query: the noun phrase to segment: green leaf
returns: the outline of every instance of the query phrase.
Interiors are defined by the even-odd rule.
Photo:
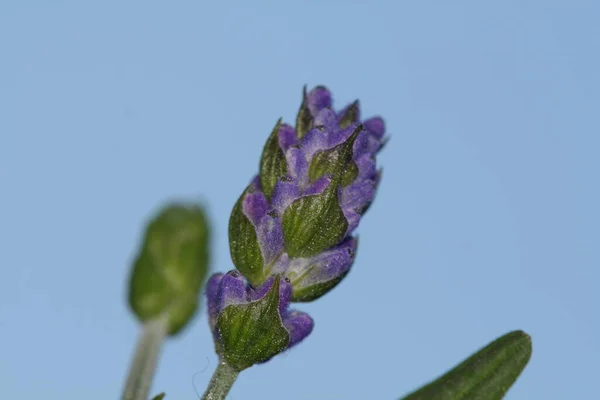
[[[251,184],[242,194],[236,203],[232,211],[229,222],[229,236],[230,252],[233,262],[236,267],[252,285],[257,285],[263,282],[263,270],[264,262],[254,226],[243,212],[242,203],[245,196],[251,189]]]
[[[305,136],[308,131],[312,128],[314,120],[308,108],[307,101],[307,97],[306,84],[303,89],[303,99],[302,103],[296,118],[296,134],[299,139]]]
[[[359,104],[358,99],[348,107],[344,113],[340,120],[340,128],[344,129],[348,127],[353,123],[357,122],[359,117]]]
[[[165,398],[166,394],[165,393],[161,393],[157,395],[151,400],[163,400]]]
[[[446,374],[404,398],[406,400],[500,400],[514,383],[527,364],[531,356],[532,348],[530,336],[521,331],[514,331],[497,339],[464,361]]]
[[[260,176],[261,188],[268,199],[270,199],[276,183],[281,178],[287,175],[287,166],[285,156],[279,144],[279,132],[281,127],[282,121],[280,118],[264,146],[260,163]]]
[[[241,371],[257,363],[263,362],[285,350],[289,342],[289,335],[282,322],[279,312],[279,297],[280,277],[277,275],[270,290],[264,297],[257,301],[244,304],[227,306],[218,317],[217,326],[222,345],[222,350],[225,362],[238,371]]]
[[[167,313],[169,321],[169,334],[174,334],[180,331],[194,315],[199,303],[200,293],[208,271],[209,255],[209,229],[203,209],[198,205],[171,204],[163,209],[148,223],[140,249],[134,262],[129,282],[129,305],[142,323]]]

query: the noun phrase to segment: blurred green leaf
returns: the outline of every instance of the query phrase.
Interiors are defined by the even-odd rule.
[[[156,318],[166,312],[169,316],[169,334],[176,334],[190,321],[199,305],[201,289],[204,283],[209,267],[209,228],[203,209],[197,205],[171,204],[164,208],[148,223],[140,249],[133,265],[129,283],[129,303],[136,316],[143,322]]]
[[[403,398],[403,400],[501,400],[508,390],[512,386],[527,364],[531,356],[532,350],[531,337],[521,331],[514,331],[497,339],[436,380]]]
[[[157,395],[151,400],[160,400],[164,399],[166,394],[164,393],[162,393]]]

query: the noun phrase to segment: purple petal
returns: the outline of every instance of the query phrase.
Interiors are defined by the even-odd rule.
[[[320,126],[320,129],[324,128],[329,131],[334,131],[337,127],[337,117],[334,111],[328,108],[324,108],[314,115],[314,125],[318,130]]]
[[[348,223],[348,227],[346,233],[347,235],[352,233],[358,226],[361,218],[361,213],[354,209],[344,209],[344,214]]]
[[[280,315],[284,315],[288,308],[291,300],[292,294],[292,287],[289,278],[285,277],[280,280],[279,297],[280,295],[279,305],[279,309]]]
[[[329,185],[331,181],[331,177],[326,175],[316,180],[312,183],[306,189],[303,193],[304,196],[319,194],[323,192]]]
[[[374,180],[367,181],[360,181],[353,183],[342,190],[341,204],[343,209],[360,209],[372,201],[375,193]]]
[[[299,343],[311,333],[314,327],[314,320],[307,314],[302,312],[291,310],[285,317],[283,321],[284,325],[290,336],[290,340],[287,348],[289,349]]]
[[[355,182],[369,180],[374,180],[377,174],[376,165],[376,161],[374,157],[369,153],[365,153],[360,157],[353,160],[358,168],[358,175]]]
[[[257,234],[263,257],[266,265],[271,264],[283,251],[283,230],[280,218],[267,215],[263,220],[263,222],[257,228]]]
[[[315,117],[322,109],[326,108],[330,108],[332,105],[332,99],[330,91],[325,87],[321,86],[317,86],[310,91],[307,95],[307,106],[312,116]]]
[[[369,135],[368,142],[368,152],[374,155],[381,149],[383,145],[383,141],[374,137],[375,136]]]
[[[385,133],[385,125],[384,120],[380,117],[373,117],[366,120],[362,123],[367,131],[381,141]]]
[[[229,305],[234,304],[240,304],[246,302],[247,298],[246,293],[246,284],[241,274],[236,270],[232,270],[223,276],[220,282],[217,298],[217,310],[220,312]]]
[[[285,152],[292,146],[297,144],[297,138],[296,133],[294,128],[288,124],[283,124],[280,129],[278,136],[278,142],[281,149]]]
[[[248,292],[248,300],[251,301],[255,301],[260,299],[265,296],[267,292],[271,289],[272,286],[274,281],[274,276],[270,276],[264,283],[259,286],[255,288],[250,288]]]
[[[356,160],[362,156],[369,152],[369,136],[367,131],[361,131],[358,135],[354,143],[353,148],[353,159]]]
[[[283,233],[280,219],[276,216],[268,215],[269,205],[265,196],[261,191],[247,194],[243,200],[242,208],[244,213],[254,226],[265,265],[271,263],[277,256],[281,254],[283,247]]]
[[[278,215],[282,215],[285,209],[296,199],[300,196],[300,190],[296,182],[292,180],[288,181],[281,180],[276,183],[272,196],[272,205]]]
[[[256,227],[266,215],[268,211],[269,207],[268,202],[265,195],[262,192],[258,191],[257,192],[249,193],[245,196],[243,200],[242,209],[244,213],[252,223]]]
[[[327,136],[327,146],[323,149],[329,149],[339,145],[343,143],[350,138],[350,137],[354,132],[358,126],[357,124],[350,124],[347,128],[343,129],[336,128],[328,131]]]
[[[213,328],[219,311],[218,304],[219,306],[218,298],[218,294],[220,286],[221,281],[224,275],[221,273],[216,273],[209,278],[206,285],[206,293],[208,310],[209,320],[209,325]]]
[[[316,152],[323,150],[328,148],[329,144],[328,131],[325,131],[318,128],[313,128],[301,139],[300,146],[305,155],[306,160],[310,161]]]
[[[362,181],[358,180],[353,183],[342,190],[341,202],[341,206],[349,225],[348,227],[347,234],[349,234],[355,230],[358,225],[362,212],[372,201],[375,195],[375,180],[368,180]]]
[[[304,152],[300,148],[296,147],[292,147],[287,150],[285,154],[287,164],[289,173],[292,178],[298,181],[301,186],[307,179],[308,177],[308,164],[306,156]]]

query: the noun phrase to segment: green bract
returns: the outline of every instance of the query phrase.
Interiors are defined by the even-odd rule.
[[[340,128],[346,128],[359,119],[359,104],[358,99],[348,107],[340,119]]]
[[[263,268],[264,262],[254,226],[243,212],[242,203],[245,196],[250,190],[248,187],[242,194],[236,203],[232,211],[229,222],[229,236],[230,252],[233,263],[236,267],[246,278],[251,284],[257,285],[263,282]]]
[[[308,172],[310,181],[313,182],[319,178],[327,174],[334,174],[339,168],[341,175],[342,173],[341,183],[344,187],[353,182],[356,178],[358,174],[358,168],[351,158],[347,160],[342,159],[344,156],[343,152],[349,147],[347,141],[329,150],[320,151],[315,154],[311,162],[310,167]],[[353,142],[350,145],[350,150]]]
[[[318,254],[341,241],[346,234],[348,223],[339,204],[337,189],[332,182],[322,194],[303,197],[293,202],[285,211],[282,219],[284,238],[284,247],[290,257],[308,257]]]
[[[262,191],[263,191],[267,198],[270,198],[277,181],[287,174],[287,166],[285,156],[279,144],[278,137],[279,131],[281,127],[281,120],[280,118],[265,144],[261,158],[260,165],[260,179]]]
[[[314,119],[308,107],[307,100],[307,95],[306,86],[304,86],[303,91],[303,99],[298,113],[296,119],[296,134],[299,139],[305,136],[308,131],[312,128]]]
[[[267,294],[259,300],[250,303],[229,305],[220,314],[217,321],[217,328],[220,340],[222,346],[220,350],[226,363],[238,371],[241,371],[255,364],[266,361],[284,350],[288,345],[290,338],[288,332],[283,325],[279,311],[279,295],[280,279],[278,275]]]
[[[203,210],[200,206],[175,204],[162,209],[148,224],[140,249],[133,265],[129,283],[129,303],[133,311],[142,322],[157,318],[165,313],[169,315],[169,334],[174,334],[181,330],[193,316],[198,306],[201,288],[207,274],[209,257],[208,251],[209,230]]]

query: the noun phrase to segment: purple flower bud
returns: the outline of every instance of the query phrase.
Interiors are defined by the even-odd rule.
[[[219,310],[219,304],[217,300],[220,288],[220,283],[222,279],[224,274],[220,273],[217,273],[212,275],[209,279],[206,284],[206,292],[209,322],[211,329],[214,327]]]
[[[327,108],[331,108],[332,104],[332,98],[331,94],[329,90],[323,86],[318,86],[313,89],[307,94],[307,106],[310,112],[313,116],[319,113],[323,109]]]
[[[352,264],[357,242],[351,236],[374,198],[380,178],[376,163],[376,155],[384,143],[385,125],[381,118],[374,117],[361,122],[358,100],[338,112],[333,110],[331,93],[326,87],[319,86],[308,92],[304,91],[303,101],[294,128],[279,121],[265,145],[261,159],[260,174],[251,183],[234,208],[230,222],[230,246],[234,264],[256,290],[270,281],[274,274],[283,274],[291,279],[292,289],[291,301],[311,301],[321,296],[335,286],[347,273]]]
[[[300,342],[311,333],[313,326],[313,321],[307,314],[289,309],[292,291],[289,279],[272,276],[262,285],[254,288],[247,284],[238,270],[233,270],[225,274],[215,274],[208,280],[206,293],[209,312],[209,322],[215,341],[218,354],[225,354],[229,351],[235,353],[235,349],[230,350],[223,341],[221,335],[224,329],[229,333],[233,330],[241,337],[237,339],[251,341],[265,334],[263,331],[273,325],[279,325],[281,331],[273,333],[280,340],[285,341],[284,346],[274,349],[267,346],[254,359],[244,362],[261,363],[266,361],[276,354],[292,347]],[[257,308],[264,306],[262,310],[272,310],[269,301],[277,301],[277,308],[271,319],[264,321],[265,312],[256,312]],[[277,282],[278,295],[268,297]],[[238,333],[240,324],[247,328],[247,332]],[[231,305],[235,308],[228,311],[228,318],[221,318]],[[245,353],[243,357],[249,356]]]
[[[312,319],[308,314],[293,310],[289,312],[284,320],[284,324],[286,328],[290,335],[290,341],[288,348],[292,347],[299,343],[311,333],[314,326],[314,323]]]

